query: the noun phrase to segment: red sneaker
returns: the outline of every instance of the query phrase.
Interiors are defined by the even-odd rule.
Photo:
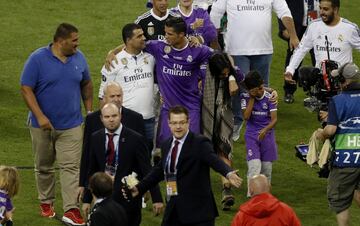
[[[40,214],[41,216],[51,218],[55,216],[55,213],[54,208],[52,204],[42,203],[40,205],[41,212]]]
[[[80,213],[79,209],[75,208],[73,208],[64,213],[63,218],[62,216],[62,221],[71,225],[85,225],[85,223]]]

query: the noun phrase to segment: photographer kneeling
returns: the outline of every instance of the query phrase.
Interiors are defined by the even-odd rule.
[[[332,97],[329,103],[329,107],[327,124],[324,129],[318,129],[317,137],[324,140],[328,138],[332,138],[334,148],[330,164],[331,168],[328,180],[328,187],[327,192],[330,208],[336,212],[337,221],[339,226],[346,226],[349,222],[349,208],[354,197],[359,205],[360,189],[360,107],[360,72],[358,66],[352,63],[346,63],[337,70],[332,71],[332,76],[339,76],[342,92],[336,96]]]

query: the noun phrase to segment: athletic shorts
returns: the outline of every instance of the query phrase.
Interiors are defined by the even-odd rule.
[[[245,133],[245,139],[247,155],[247,161],[249,161],[255,159],[259,159],[262,161],[273,161],[277,160],[277,147],[275,139],[275,134],[273,129],[272,131],[268,132],[262,141],[258,141],[258,134],[254,133]]]
[[[353,198],[354,191],[360,189],[360,168],[337,168],[335,167],[331,169],[328,179],[328,183],[327,192],[329,204],[330,208],[337,213],[339,213],[347,209],[351,206]]]

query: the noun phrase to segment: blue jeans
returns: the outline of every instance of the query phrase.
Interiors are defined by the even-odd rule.
[[[245,75],[251,70],[257,70],[263,78],[265,87],[269,85],[269,79],[270,65],[272,57],[272,54],[267,54],[265,55],[249,55],[251,56],[244,55],[240,55],[232,56],[234,60],[235,65],[238,66]],[[237,95],[233,96],[232,99],[232,106],[234,117],[234,125],[239,125],[241,124],[243,120],[241,107],[240,98],[241,93],[245,92],[245,90],[240,87],[240,90]]]
[[[150,153],[150,157],[151,156],[152,150],[154,147],[154,140],[155,122],[155,117],[151,118],[142,120],[144,121],[145,137],[148,144],[149,149]]]

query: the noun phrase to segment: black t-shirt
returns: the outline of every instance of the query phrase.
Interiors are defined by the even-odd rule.
[[[176,17],[176,14],[173,13],[168,10],[167,14],[163,17],[159,17],[155,15],[152,11],[153,10],[149,10],[137,18],[135,22],[141,26],[144,32],[144,34],[147,40],[164,40],[165,38],[165,23],[166,19],[173,17]]]

